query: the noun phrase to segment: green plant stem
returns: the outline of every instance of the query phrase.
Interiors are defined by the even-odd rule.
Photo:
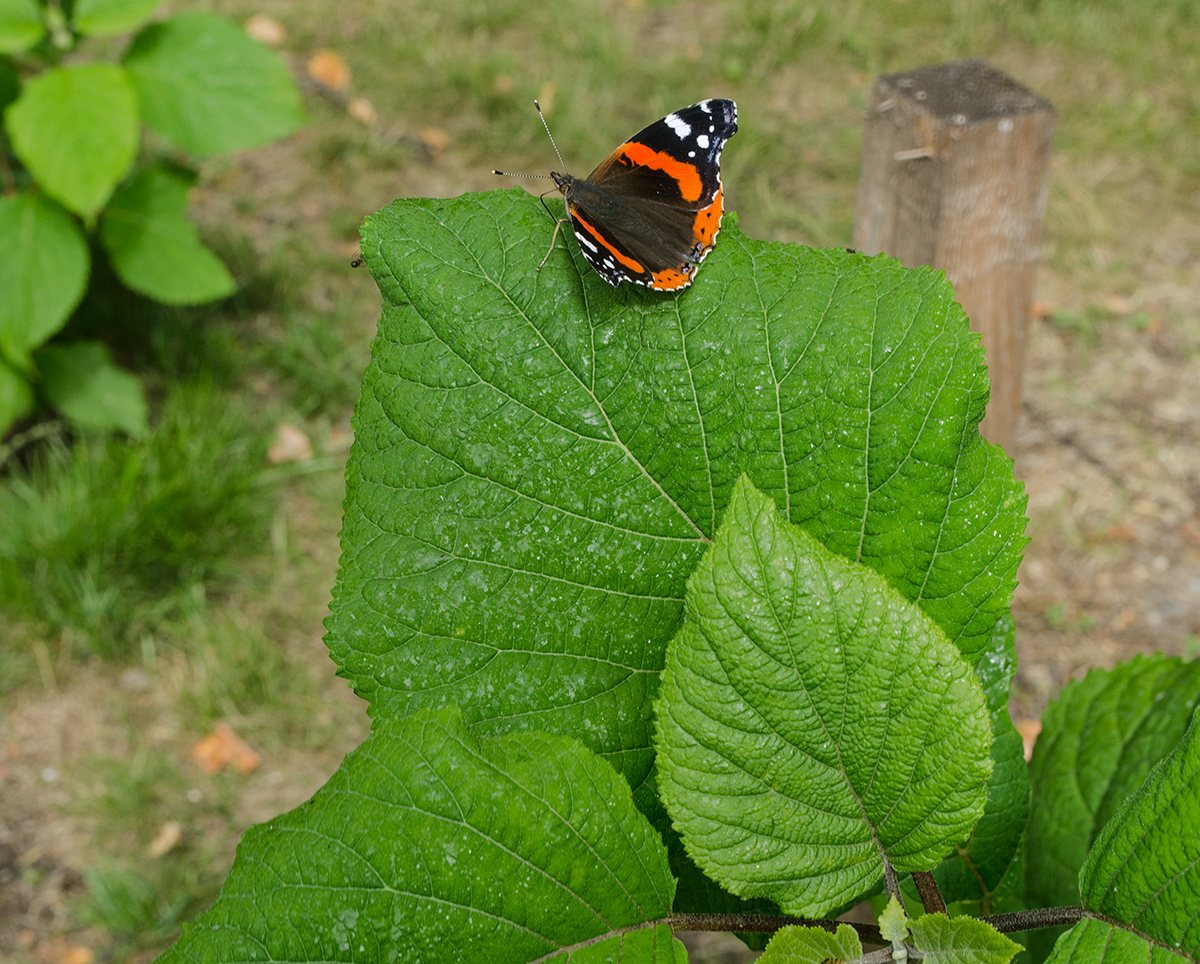
[[[911,876],[916,887],[923,907],[926,913],[946,913],[946,905],[932,872],[913,872]]]

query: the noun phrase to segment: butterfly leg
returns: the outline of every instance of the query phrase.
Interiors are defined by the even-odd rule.
[[[567,218],[560,218],[556,220],[554,231],[549,247],[545,255],[537,267],[538,273],[546,262],[552,253],[558,232],[562,224],[566,222]]]

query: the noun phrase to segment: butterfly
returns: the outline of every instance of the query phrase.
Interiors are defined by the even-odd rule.
[[[729,99],[708,99],[674,112],[642,129],[615,149],[586,179],[555,172],[549,174],[564,197],[567,215],[554,229],[569,219],[584,258],[613,287],[627,280],[660,291],[677,291],[691,284],[701,263],[714,246],[724,210],[719,162],[724,143],[737,131],[737,105]]]

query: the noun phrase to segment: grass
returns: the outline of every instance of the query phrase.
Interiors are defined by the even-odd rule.
[[[7,632],[0,639],[0,696],[51,691],[91,656],[142,668],[161,690],[170,725],[193,736],[226,719],[268,751],[333,746],[346,718],[330,710],[322,683],[333,669],[308,648],[328,596],[341,487],[335,471],[295,481],[264,481],[264,455],[274,424],[285,417],[316,433],[344,420],[356,395],[378,302],[370,278],[345,266],[357,219],[397,196],[508,186],[489,169],[543,172],[559,166],[531,107],[539,96],[571,171],[585,175],[619,140],[667,111],[706,96],[734,96],[742,125],[722,164],[728,202],[749,234],[822,245],[850,243],[863,116],[875,75],[946,60],[982,56],[1055,102],[1060,119],[1045,231],[1045,260],[1082,294],[1079,303],[1053,306],[1052,324],[1093,343],[1105,294],[1129,293],[1151,276],[1171,281],[1185,275],[1155,256],[1162,233],[1200,218],[1200,1],[948,0],[873,3],[785,0],[684,4],[651,0],[469,3],[220,1],[204,4],[237,18],[264,11],[283,19],[297,60],[323,46],[339,49],[355,71],[353,93],[369,96],[383,120],[369,132],[334,107],[312,99],[312,127],[290,144],[207,171],[199,211],[242,285],[240,296],[217,309],[191,313],[160,309],[98,284],[71,333],[104,338],[148,379],[157,415],[147,438],[49,441],[0,475],[0,606]],[[127,723],[131,757],[89,762],[76,799],[92,825],[85,896],[71,919],[110,934],[109,960],[142,959],[209,897],[220,873],[207,870],[240,830],[221,808],[188,811],[177,801],[185,780],[169,749],[150,748],[138,724]],[[138,849],[162,822],[182,815],[187,828],[181,852],[148,862]],[[423,127],[437,127],[451,138],[445,156],[432,161],[414,146]]]
[[[0,516],[8,521],[0,530],[0,594],[11,612],[64,634],[78,650],[109,658],[131,655],[140,636],[171,615],[202,612],[209,587],[226,584],[236,576],[236,558],[264,538],[270,505],[255,483],[266,452],[261,429],[252,429],[247,417],[201,382],[174,387],[163,401],[158,422],[145,439],[83,438],[69,444],[58,440],[33,454],[29,464],[12,472],[0,492]]]

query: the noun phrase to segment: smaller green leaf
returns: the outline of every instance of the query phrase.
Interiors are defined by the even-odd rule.
[[[1195,956],[1200,953],[1200,832],[1200,726],[1195,715],[1177,747],[1154,767],[1139,790],[1129,797],[1099,834],[1080,872],[1079,887],[1085,907],[1130,925],[1150,937]]]
[[[1150,768],[1178,744],[1200,695],[1200,665],[1160,656],[1138,657],[1109,670],[1095,670],[1064,688],[1046,712],[1030,766],[1033,794],[1027,830],[1027,900],[1030,906],[1070,905],[1079,903],[1078,879],[1084,859],[1104,821],[1142,784]],[[1036,932],[1029,938],[1034,945],[1042,940]]]
[[[20,94],[21,86],[21,78],[10,63],[4,60],[0,60],[0,118],[8,105],[15,101]]]
[[[906,941],[908,937],[908,917],[901,902],[894,896],[890,896],[884,910],[879,917],[880,931],[885,940],[890,941],[894,945]]]
[[[787,913],[816,917],[861,895],[882,877],[885,857],[899,870],[930,870],[967,834],[983,810],[990,771],[990,725],[981,686],[958,650],[922,611],[895,592],[877,572],[830,552],[813,538],[781,517],[774,503],[743,476],[737,484],[712,544],[687,584],[686,622],[669,645],[656,708],[659,790],[690,855],[708,875],[738,896],[771,898]]]
[[[32,388],[26,376],[9,365],[0,357],[0,439],[17,420],[32,410],[34,403]]]
[[[262,145],[291,133],[305,121],[299,93],[279,55],[251,39],[240,27],[218,16],[205,13],[183,14],[147,27],[138,34],[123,59],[136,87],[145,123],[184,150],[201,156]]]
[[[82,34],[92,36],[107,36],[128,32],[146,21],[163,0],[76,0],[73,10],[73,25]]]
[[[1085,919],[1060,936],[1045,964],[1182,964],[1185,958],[1161,947],[1153,945],[1134,933],[1117,928],[1107,922]]]
[[[18,53],[34,45],[46,33],[41,9],[35,0],[0,0],[0,54]]]
[[[190,173],[160,163],[140,171],[116,193],[101,219],[100,238],[119,277],[130,288],[164,303],[180,305],[199,304],[228,296],[236,290],[236,284],[223,262],[200,241],[197,228],[186,216],[187,194],[194,178]]]
[[[924,955],[919,959],[925,964],[1007,964],[1023,948],[985,921],[969,917],[948,918],[945,914],[931,914],[910,921],[911,942]]]
[[[138,113],[136,95],[124,69],[110,64],[92,64],[53,68],[27,81],[18,99],[8,108],[4,119],[15,152],[44,190],[71,210],[90,220],[109,198],[116,185],[132,165],[138,147]]]
[[[77,427],[97,432],[121,431],[136,437],[146,431],[148,414],[142,383],[138,378],[114,364],[105,346],[99,342],[79,341],[45,346],[36,354],[36,362],[42,377],[40,389],[47,402]]]
[[[79,224],[57,204],[40,194],[29,193],[0,198],[0,293],[0,351],[15,367],[28,370],[31,366],[31,352],[63,326],[83,294],[89,271],[90,261],[87,243]]]
[[[858,960],[862,955],[862,945],[854,929],[845,923],[838,925],[835,933],[816,927],[785,926],[775,934],[758,960],[758,964],[842,964]]]
[[[946,902],[973,902],[973,912],[982,915],[995,912],[995,901],[1008,895],[1001,885],[1004,880],[1009,892],[1019,883],[1019,875],[1009,873],[1022,843],[1030,805],[1030,784],[1022,739],[1013,725],[1008,708],[1011,681],[1016,668],[1015,625],[1011,615],[1006,614],[997,622],[991,642],[975,665],[988,703],[994,737],[992,748],[993,770],[989,783],[987,805],[966,846],[936,869],[937,882]]]

